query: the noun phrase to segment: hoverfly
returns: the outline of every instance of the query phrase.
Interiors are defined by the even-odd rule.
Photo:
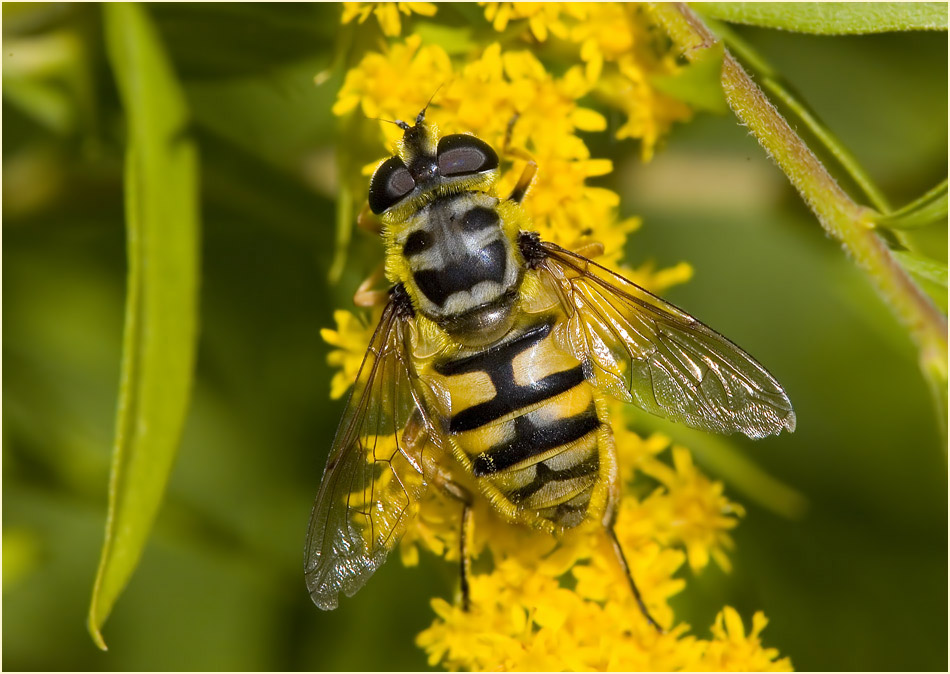
[[[490,145],[470,134],[441,136],[422,110],[414,123],[396,122],[404,132],[396,155],[381,163],[371,179],[368,202],[383,224],[388,298],[341,419],[312,512],[306,546],[305,577],[313,601],[323,610],[337,608],[339,592],[351,597],[380,566],[397,543],[426,488],[442,488],[462,501],[462,602],[467,607],[465,531],[473,490],[482,493],[502,518],[556,534],[590,521],[605,529],[643,614],[656,626],[642,602],[613,529],[619,490],[616,454],[607,418],[606,395],[630,402],[651,413],[704,430],[760,438],[795,428],[796,416],[784,389],[762,366],[740,348],[688,314],[585,257],[538,238],[521,204],[537,168],[531,163],[507,199],[495,195],[500,160]],[[468,488],[455,479],[448,463],[467,480]]]

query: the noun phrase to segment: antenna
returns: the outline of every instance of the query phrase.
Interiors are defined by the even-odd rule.
[[[382,122],[391,123],[397,126],[404,131],[409,130],[410,126],[405,122],[401,120],[391,120],[383,118],[375,117],[367,117],[367,119],[374,121],[378,121]]]
[[[428,108],[431,103],[436,95],[441,89],[445,84],[444,80],[437,88],[430,97],[428,101],[422,110],[418,114],[416,118],[416,125],[417,125],[424,121],[425,115]]]

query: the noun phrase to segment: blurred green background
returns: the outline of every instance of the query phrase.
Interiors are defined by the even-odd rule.
[[[84,625],[102,538],[120,361],[126,269],[122,194],[123,116],[103,46],[100,8],[94,5],[16,5],[4,4],[3,200],[3,654],[9,670],[416,670],[427,666],[412,638],[433,619],[428,598],[451,594],[455,569],[432,558],[410,570],[393,561],[362,592],[331,614],[314,608],[303,585],[302,549],[307,520],[342,404],[328,399],[330,372],[319,333],[381,257],[381,245],[356,232],[341,282],[327,282],[335,235],[336,153],[348,151],[329,111],[343,71],[316,87],[313,75],[330,67],[339,37],[339,5],[148,5],[187,94],[201,155],[202,219],[201,335],[192,406],[167,498],[140,566],[103,630],[111,651],[98,652]],[[636,162],[636,145],[590,137],[593,154],[616,158],[618,169],[605,183],[623,195],[623,212],[644,216],[643,228],[631,237],[628,261],[669,265],[684,259],[695,267],[695,279],[667,296],[755,354],[787,388],[798,412],[798,431],[763,443],[730,439],[743,455],[808,499],[801,518],[781,517],[727,485],[728,494],[749,508],[736,533],[731,575],[710,566],[673,600],[677,613],[702,636],[723,604],[735,605],[747,620],[760,608],[771,618],[763,639],[803,670],[944,670],[947,664],[947,456],[913,346],[866,280],[822,230],[751,136],[730,116],[701,115],[675,129],[652,164]],[[896,205],[914,198],[945,178],[947,163],[947,35],[929,32],[829,39],[747,28],[738,31],[781,71],[852,151]],[[693,447],[712,478],[716,460]],[[945,229],[932,244],[946,255]],[[35,69],[23,74],[24,53]]]

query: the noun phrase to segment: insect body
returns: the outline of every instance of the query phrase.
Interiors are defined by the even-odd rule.
[[[475,477],[480,488],[510,520],[522,521],[549,530],[569,528],[582,522],[594,497],[594,511],[603,511],[604,496],[595,499],[596,486],[610,484],[613,474],[611,445],[597,409],[594,389],[584,376],[583,365],[575,355],[559,347],[553,330],[560,317],[556,314],[538,315],[512,335],[489,349],[435,363],[432,387],[450,392],[451,405],[444,409],[450,437],[459,448],[461,464]]]
[[[539,239],[520,204],[533,174],[532,164],[508,199],[494,194],[499,159],[491,147],[476,137],[462,134],[439,137],[422,112],[413,126],[400,122],[404,135],[397,155],[380,164],[371,181],[368,204],[384,223],[387,277],[393,285],[335,438],[311,519],[306,549],[306,579],[313,601],[323,609],[336,608],[340,591],[349,596],[361,588],[398,541],[426,488],[440,487],[462,500],[464,523],[472,488],[482,494],[505,519],[555,533],[591,521],[606,528],[638,602],[639,595],[612,530],[619,490],[615,450],[606,412],[607,396],[631,402],[652,413],[702,429],[759,438],[795,428],[795,413],[782,387],[762,366],[731,342],[682,311],[584,257]],[[452,478],[449,461],[467,477],[468,488]],[[465,597],[465,553],[463,548],[463,602]]]

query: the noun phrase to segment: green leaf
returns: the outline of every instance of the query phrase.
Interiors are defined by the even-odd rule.
[[[721,73],[724,50],[722,42],[719,42],[705,50],[695,59],[672,75],[657,76],[651,77],[651,83],[658,89],[688,104],[694,108],[715,113],[724,113],[728,110],[721,83]]]
[[[91,602],[88,627],[98,646],[106,649],[100,630],[138,562],[161,501],[177,449],[186,415],[196,350],[199,204],[197,147],[188,134],[188,115],[184,97],[161,43],[144,7],[137,4],[103,4],[108,54],[127,118],[128,132],[125,171],[125,189],[128,249],[128,279],[123,356],[105,538]]]
[[[948,271],[947,264],[908,251],[892,251],[892,254],[898,262],[915,280],[945,314],[948,308]]]
[[[914,229],[942,222],[946,224],[948,212],[948,184],[946,179],[941,183],[913,202],[897,211],[883,215],[875,219],[876,224],[893,229]]]
[[[796,32],[829,35],[864,34],[916,30],[948,30],[948,7],[946,3],[899,2],[895,3],[858,2],[852,3],[829,2],[777,3],[713,2],[709,3],[691,3],[692,8],[706,16],[730,22],[787,30]]]

